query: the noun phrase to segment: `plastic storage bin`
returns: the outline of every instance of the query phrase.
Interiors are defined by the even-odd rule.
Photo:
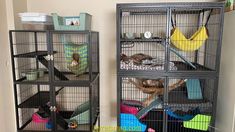
[[[23,29],[28,30],[53,30],[54,28],[52,20],[52,16],[50,16],[44,13],[39,13],[27,12],[25,13],[19,13],[19,17],[21,18],[22,26],[23,24]]]
[[[48,15],[45,13],[38,13],[30,12],[26,12],[24,13],[19,13],[19,17],[20,17],[22,22],[35,22],[48,23],[52,23],[52,17]]]
[[[55,13],[52,13],[54,26],[55,28],[55,30],[91,30],[91,20],[92,16],[90,14],[86,13],[80,13],[80,15],[78,16],[73,16],[63,17],[59,16]]]

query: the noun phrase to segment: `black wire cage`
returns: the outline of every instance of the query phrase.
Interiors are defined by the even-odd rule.
[[[224,3],[217,2],[213,3],[167,3],[117,4],[117,86],[118,102],[117,115],[118,119],[117,124],[125,131],[145,131],[168,132],[201,132],[205,131],[212,132],[216,131],[215,121],[216,117],[216,104],[218,84],[221,44],[223,24]]]
[[[15,97],[17,129],[19,131],[92,131],[96,125],[99,126],[99,55],[99,36],[98,32],[86,31],[36,31],[14,30],[10,32],[10,36],[12,59],[12,64],[14,85]]]

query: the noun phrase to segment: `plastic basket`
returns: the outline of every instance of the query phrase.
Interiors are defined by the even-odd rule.
[[[54,26],[55,28],[55,30],[91,30],[91,20],[92,16],[90,14],[86,13],[80,13],[80,15],[78,16],[74,16],[62,17],[55,13],[52,13]]]

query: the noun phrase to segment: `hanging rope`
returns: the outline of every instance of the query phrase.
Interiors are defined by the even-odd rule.
[[[174,21],[172,17],[173,15],[171,17],[171,23],[173,28],[177,27],[176,26],[176,10],[174,10]]]
[[[203,23],[205,11],[203,8],[202,13],[203,13],[202,16],[202,23]]]
[[[176,10],[174,10],[174,15],[171,16],[171,24],[174,29],[176,26]],[[211,9],[208,16],[206,21],[204,25],[205,26],[207,26],[212,12],[214,10],[212,9]],[[202,13],[203,13],[202,16],[202,24],[205,17],[205,11],[203,8]],[[174,16],[174,20],[173,18]]]
[[[206,21],[205,26],[207,27],[211,14],[213,10],[214,9],[211,9]]]

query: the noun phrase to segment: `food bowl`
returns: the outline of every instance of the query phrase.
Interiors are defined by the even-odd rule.
[[[135,39],[136,35],[136,33],[126,32],[128,33],[123,33],[123,36],[122,37],[126,39]]]
[[[38,74],[38,77],[43,77],[45,73],[46,69],[41,68],[37,70]]]
[[[38,72],[34,71],[30,71],[26,73],[26,79],[30,81],[37,80],[38,74]]]

